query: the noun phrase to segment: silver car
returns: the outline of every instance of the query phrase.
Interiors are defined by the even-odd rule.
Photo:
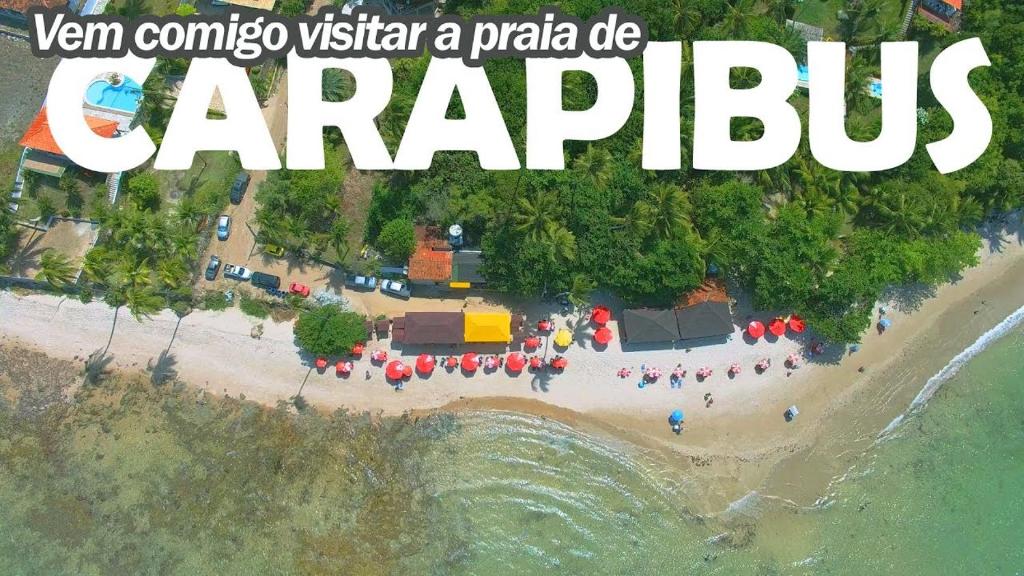
[[[218,218],[217,225],[217,238],[222,241],[227,240],[230,235],[231,219],[228,215],[222,215]]]

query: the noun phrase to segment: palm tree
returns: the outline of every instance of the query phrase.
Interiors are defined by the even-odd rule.
[[[726,14],[722,22],[723,30],[729,35],[733,37],[742,37],[746,32],[749,20],[752,13],[752,9],[750,0],[734,0],[726,4]]]
[[[669,184],[660,184],[653,187],[644,199],[639,201],[634,205],[632,221],[637,228],[636,232],[641,232],[644,238],[653,234],[657,239],[676,239],[688,234],[692,228],[690,220],[692,209],[688,196],[682,188]]]
[[[783,25],[787,19],[791,18],[795,11],[795,0],[764,0],[764,13],[778,24]]]
[[[841,40],[848,44],[875,44],[879,36],[867,36],[868,32],[877,24],[882,5],[882,0],[846,0],[844,7],[837,15],[838,23],[838,32]]]
[[[173,291],[182,287],[187,281],[189,277],[189,271],[182,261],[175,259],[165,259],[160,262],[157,271],[157,276],[161,285],[168,290]]]
[[[75,279],[75,267],[70,259],[65,255],[53,249],[49,249],[40,257],[39,270],[34,279],[44,281],[52,288],[56,290],[61,290]]]
[[[672,0],[670,10],[674,32],[683,37],[689,36],[699,28],[702,20],[702,15],[695,2],[688,0]]]
[[[136,319],[141,321],[143,317],[148,317],[152,314],[159,312],[164,307],[165,299],[150,289],[140,288],[129,288],[125,293],[125,305]]]
[[[845,88],[847,115],[852,111],[859,111],[864,109],[872,98],[867,88],[868,81],[874,70],[863,56],[854,55],[847,59],[845,79]]]
[[[556,195],[551,192],[541,192],[531,198],[520,197],[517,204],[519,209],[514,218],[516,231],[531,240],[542,240],[546,237],[550,224],[557,224],[558,202]]]
[[[327,102],[341,102],[351,96],[352,91],[349,77],[342,70],[332,68],[324,70],[322,81],[322,99]]]
[[[549,222],[546,226],[544,234],[539,240],[550,249],[556,261],[566,263],[575,260],[576,254],[577,246],[574,234],[567,228],[563,225],[557,222]]]
[[[611,177],[612,165],[612,156],[610,152],[603,148],[593,146],[593,144],[589,144],[586,151],[575,160],[574,164],[574,168],[583,174],[591,181],[595,188],[602,189],[606,186]]]

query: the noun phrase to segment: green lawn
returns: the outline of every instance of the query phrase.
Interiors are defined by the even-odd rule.
[[[173,14],[178,5],[178,0],[145,0],[146,12],[153,15],[166,15]],[[115,14],[121,7],[125,5],[125,0],[110,0],[104,11],[105,14]]]
[[[798,6],[794,16],[795,20],[823,28],[827,37],[837,40],[838,13],[846,3],[842,0],[803,0]],[[880,29],[896,32],[901,24],[907,5],[906,0],[887,0],[880,18]]]
[[[97,204],[107,202],[107,190],[105,180],[105,175],[89,173],[72,173],[65,177],[74,180],[77,193],[77,199],[62,188],[59,179],[50,176],[34,175],[35,181],[30,187],[27,183],[20,200],[17,214],[18,220],[30,220],[41,217],[44,205],[48,203],[52,210],[52,214],[63,216],[90,218]]]
[[[236,155],[226,152],[198,152],[191,168],[184,171],[155,171],[163,197],[163,206],[168,207],[175,205],[184,197],[192,197],[203,212],[209,215],[217,214],[228,204],[230,187],[241,168]]]

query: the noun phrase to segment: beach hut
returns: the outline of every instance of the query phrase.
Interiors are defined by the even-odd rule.
[[[806,326],[804,320],[799,316],[794,314],[789,317],[788,324],[789,329],[798,334],[804,332]]]
[[[461,344],[465,342],[465,315],[461,312],[410,312],[405,314],[403,343],[416,345],[423,344]]]
[[[479,366],[479,356],[474,352],[467,352],[461,356],[461,368],[468,372],[475,372]]]
[[[677,319],[676,312],[672,310],[644,309],[628,309],[623,311],[622,322],[619,326],[620,330],[620,335],[627,343],[634,344],[664,342],[674,341],[680,339],[679,325]]]
[[[471,343],[501,343],[506,344],[512,342],[511,329],[511,315],[507,313],[492,313],[468,312],[463,315],[464,319],[464,342]]]
[[[385,374],[388,379],[395,380],[401,380],[404,376],[405,366],[401,361],[393,360],[386,365]]]
[[[572,333],[567,329],[562,328],[558,331],[554,339],[554,343],[556,346],[564,348],[569,346],[572,341]]]
[[[732,334],[734,330],[729,302],[705,301],[688,305],[674,311],[680,339],[718,338]]]
[[[787,324],[781,317],[777,317],[769,323],[768,328],[769,333],[777,337],[780,337],[784,335],[787,329]]]
[[[527,361],[525,355],[519,352],[513,352],[507,356],[505,364],[508,371],[515,373],[521,372],[525,368]]]
[[[435,364],[435,358],[431,355],[425,354],[421,354],[417,357],[415,365],[418,373],[425,374],[430,374],[434,370]]]
[[[746,330],[749,336],[755,339],[761,338],[765,333],[765,327],[763,323],[756,320],[749,323]]]
[[[603,326],[611,320],[611,312],[609,308],[603,305],[595,306],[591,314],[591,322],[599,326]]]
[[[600,345],[606,345],[613,339],[613,335],[611,329],[606,326],[602,326],[596,330],[593,336],[593,341]]]

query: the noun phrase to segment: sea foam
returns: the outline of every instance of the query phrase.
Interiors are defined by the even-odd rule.
[[[928,380],[905,411],[893,419],[878,435],[876,442],[884,441],[894,432],[907,417],[925,405],[941,387],[944,383],[957,374],[964,365],[999,339],[1024,322],[1024,305],[994,327],[982,335],[972,344],[962,351],[937,373]]]

